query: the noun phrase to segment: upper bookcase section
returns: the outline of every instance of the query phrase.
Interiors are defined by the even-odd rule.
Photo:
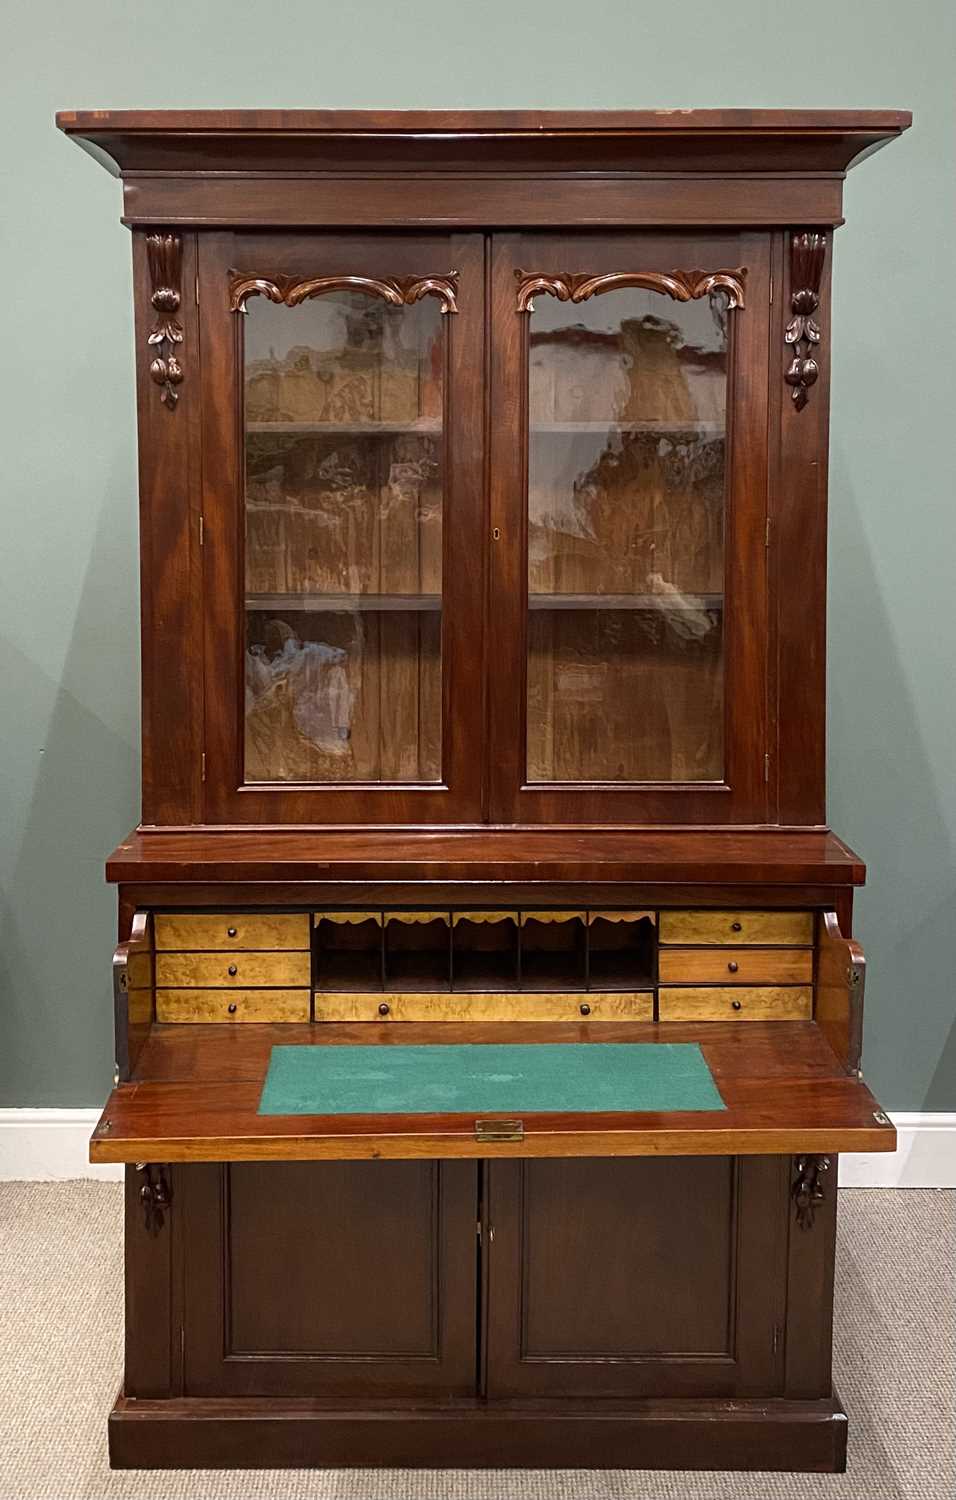
[[[905,111],[732,110],[570,111],[341,111],[327,110],[145,111],[62,111],[56,124],[124,182],[124,220],[131,224],[161,222],[208,226],[348,224],[474,226],[488,223],[539,226],[570,221],[595,225],[735,223],[833,225],[842,221],[842,181],[847,169],[908,128],[912,116]],[[407,194],[407,177],[434,174],[427,192]],[[543,175],[555,178],[553,190],[543,195],[534,184]],[[370,199],[362,179],[376,177],[377,193]],[[593,193],[594,175],[608,183],[598,198]]]

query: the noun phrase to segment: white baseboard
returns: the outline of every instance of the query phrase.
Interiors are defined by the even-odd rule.
[[[88,1161],[88,1142],[100,1112],[95,1109],[14,1109],[0,1109],[0,1181],[21,1180],[47,1181],[80,1179],[122,1180],[122,1165],[93,1166]],[[956,1113],[894,1113],[899,1140],[898,1150],[892,1154],[844,1154],[840,1161],[840,1186],[847,1188],[956,1188]]]
[[[46,1181],[81,1179],[123,1180],[123,1165],[93,1165],[88,1162],[89,1139],[101,1113],[98,1109],[56,1109],[0,1108],[0,1181],[23,1180]]]

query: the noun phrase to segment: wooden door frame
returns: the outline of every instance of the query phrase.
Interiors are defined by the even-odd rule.
[[[730,230],[705,233],[576,231],[495,235],[492,253],[492,396],[495,418],[491,431],[491,599],[488,658],[494,669],[489,684],[490,725],[491,821],[498,823],[760,824],[767,821],[768,687],[768,599],[767,570],[769,345],[771,236]],[[528,783],[525,775],[527,635],[528,316],[518,310],[515,270],[558,277],[586,256],[588,272],[745,269],[746,305],[732,312],[731,366],[728,390],[728,472],[726,526],[725,749],[727,773],[723,782],[662,784]]]
[[[481,815],[481,763],[475,747],[481,744],[484,581],[484,240],[482,234],[375,232],[235,232],[200,235],[199,286],[203,377],[203,576],[205,667],[204,816],[207,823],[244,826],[415,824],[477,821]],[[311,275],[351,274],[372,277],[458,273],[457,312],[444,318],[446,337],[443,450],[442,780],[435,783],[258,784],[242,782],[242,667],[244,648],[243,591],[241,326],[228,302],[229,271],[267,276],[306,272]]]

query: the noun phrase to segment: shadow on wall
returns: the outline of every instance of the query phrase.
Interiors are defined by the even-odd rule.
[[[103,1098],[110,1084],[113,1057],[110,959],[115,940],[115,895],[104,883],[103,859],[138,818],[138,724],[136,567],[131,562],[136,506],[124,482],[107,485],[60,680],[55,680],[10,641],[0,643],[0,667],[6,704],[24,704],[23,722],[10,733],[20,736],[17,757],[26,768],[36,756],[36,772],[30,804],[13,841],[0,920],[0,993],[3,997],[0,1055],[0,1104],[16,1106],[92,1106]],[[108,718],[90,708],[89,701],[104,705]]]
[[[888,1107],[948,1111],[956,1110],[956,1021],[953,1014],[956,870],[946,808],[919,725],[913,668],[931,672],[930,664],[901,656],[860,506],[856,502],[843,452],[831,454],[831,579],[829,631],[829,817],[833,828],[861,853],[868,865],[868,883],[857,899],[855,927],[868,958],[863,1066],[869,1084]],[[934,487],[932,475],[925,475],[927,493]],[[892,482],[884,483],[883,494],[892,494]],[[910,476],[917,493],[921,476]]]

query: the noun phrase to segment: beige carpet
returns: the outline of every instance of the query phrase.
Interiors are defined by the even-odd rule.
[[[952,1500],[956,1497],[954,1268],[956,1264],[956,1193],[847,1191],[841,1195],[835,1378],[850,1417],[850,1468],[846,1476],[660,1474],[632,1471],[301,1471],[109,1473],[104,1422],[120,1379],[122,1322],[120,1188],[110,1183],[0,1184],[0,1500],[321,1500],[673,1500]]]

